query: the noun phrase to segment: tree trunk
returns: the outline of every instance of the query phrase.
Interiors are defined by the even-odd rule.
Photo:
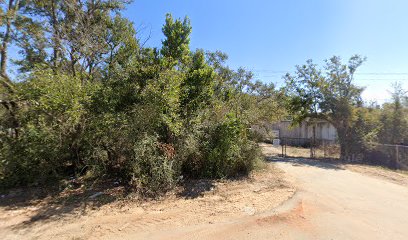
[[[51,7],[51,20],[53,31],[53,63],[54,71],[56,71],[58,67],[59,53],[60,44],[60,40],[58,32],[57,12],[57,8],[56,1],[54,0],[52,0]]]
[[[7,73],[8,48],[8,46],[11,40],[11,29],[12,21],[15,17],[17,13],[19,5],[19,0],[17,0],[15,3],[14,0],[9,0],[8,7],[6,15],[7,17],[5,31],[2,43],[0,54],[0,81],[7,91],[10,96],[15,92],[13,84],[10,79]],[[12,100],[8,101],[2,101],[2,105],[7,109],[10,115],[12,123],[12,127],[14,128],[14,135],[17,139],[19,134],[18,132],[19,122],[17,119],[16,114],[18,107],[16,102]]]
[[[338,127],[337,130],[339,140],[340,148],[340,159],[342,160],[346,160],[349,158],[350,152],[350,147],[349,140],[347,137],[347,129],[342,127]]]
[[[8,80],[6,71],[8,52],[8,45],[10,41],[12,19],[13,19],[15,15],[17,10],[17,5],[14,10],[13,7],[14,0],[9,0],[8,9],[6,15],[6,27],[1,50],[1,55],[0,66],[1,64],[0,70],[1,76],[6,79],[4,80]],[[12,17],[9,13],[13,13]],[[18,4],[18,0],[17,3],[15,4]]]

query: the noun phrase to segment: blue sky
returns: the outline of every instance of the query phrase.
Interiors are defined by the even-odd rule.
[[[139,37],[143,40],[150,36],[146,46],[160,46],[163,37],[161,30],[166,13],[172,13],[174,17],[181,18],[187,15],[191,20],[193,30],[190,47],[224,51],[229,55],[228,65],[234,68],[242,66],[255,72],[256,78],[266,82],[282,83],[281,75],[285,72],[292,72],[296,64],[302,64],[308,59],[313,59],[316,63],[323,64],[323,60],[337,54],[346,60],[353,54],[360,54],[367,57],[367,61],[360,69],[356,77],[356,84],[367,87],[363,95],[366,100],[376,100],[380,103],[388,99],[391,83],[400,80],[408,90],[408,68],[407,63],[408,45],[408,1],[400,0],[278,0],[207,0],[203,1],[183,0],[135,0],[123,14],[133,21],[140,32]]]

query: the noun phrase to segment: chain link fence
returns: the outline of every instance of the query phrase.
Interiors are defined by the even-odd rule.
[[[408,170],[408,146],[402,145],[381,144],[377,143],[368,143],[368,148],[365,152],[363,157],[363,161],[367,163],[376,165],[380,165],[395,169],[399,169]]]
[[[280,141],[282,149],[282,156],[287,157],[302,157],[306,158],[327,159],[336,159],[340,158],[340,148],[337,141],[333,140],[323,139],[301,138],[281,138]]]
[[[408,146],[400,145],[383,144],[375,143],[368,143],[366,148],[357,153],[353,154],[347,159],[342,159],[347,162],[363,163],[373,165],[379,165],[394,169],[399,169],[408,170]],[[284,157],[296,157],[318,159],[325,159],[340,160],[340,147],[337,141],[333,140],[305,138],[281,138],[280,140],[282,155]]]

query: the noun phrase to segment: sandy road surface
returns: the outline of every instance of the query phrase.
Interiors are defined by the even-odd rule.
[[[9,216],[1,219],[12,222],[0,224],[0,230],[4,231],[3,239],[179,239],[404,239],[408,239],[408,187],[404,181],[392,181],[381,177],[354,172],[343,167],[305,159],[285,159],[271,158],[267,173],[263,173],[249,181],[221,184],[214,193],[210,191],[200,198],[169,201],[145,207],[131,207],[126,211],[98,211],[75,219],[71,217],[49,221],[35,222],[27,226],[20,223],[22,215],[8,211]],[[284,176],[277,177],[281,173],[277,168],[287,173],[284,177],[292,183],[267,184],[277,181]],[[275,205],[291,195],[293,184],[298,188],[294,196],[279,206]],[[27,218],[31,215],[19,209],[14,211],[22,211]]]
[[[263,170],[254,172],[249,178],[233,181],[227,180],[213,181],[207,180],[189,181],[186,186],[169,193],[169,195],[157,201],[151,200],[124,199],[106,203],[102,197],[98,199],[90,199],[81,195],[70,196],[69,198],[82,199],[78,202],[66,201],[65,193],[54,201],[52,197],[32,202],[30,197],[27,202],[18,203],[18,199],[0,195],[0,239],[65,239],[70,240],[77,239],[166,239],[179,234],[188,239],[202,231],[198,228],[208,229],[212,227],[234,222],[247,216],[253,216],[275,208],[292,197],[296,190],[282,171],[270,164]],[[104,191],[103,197],[110,199],[109,195],[112,190]],[[195,233],[185,232],[186,231],[198,229]],[[1,201],[5,197],[7,201]]]
[[[333,165],[310,160],[298,159],[274,159],[275,164],[295,179],[298,190],[293,198],[274,210],[251,216],[233,220],[221,224],[209,225],[202,225],[168,231],[145,234],[136,234],[128,237],[140,236],[153,239],[404,239],[408,239],[408,187],[404,184],[397,184],[388,180],[358,173]]]
[[[296,197],[302,204],[304,211],[303,215],[309,227],[310,232],[305,231],[300,233],[301,238],[310,239],[408,239],[408,187],[381,179],[342,169],[332,165],[319,163],[309,160],[289,160],[277,163],[279,167],[297,179],[299,191]]]
[[[261,214],[211,226],[206,225],[174,230],[170,232],[160,233],[153,233],[146,235],[136,235],[154,239],[287,239],[408,239],[408,190],[407,186],[396,184],[386,180],[364,175],[331,165],[309,160],[288,159],[290,160],[277,160],[277,166],[295,178],[298,185],[298,191],[293,198],[274,210],[265,212]]]

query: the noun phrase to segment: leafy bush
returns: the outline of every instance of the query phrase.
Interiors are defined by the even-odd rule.
[[[178,162],[176,161],[174,149],[171,145],[167,144],[159,143],[157,137],[153,136],[148,136],[146,135],[135,144],[133,153],[134,155],[132,161],[132,175],[131,182],[136,188],[139,191],[146,195],[152,196],[167,191],[176,185],[179,174],[179,169]]]
[[[261,154],[258,145],[247,137],[248,132],[244,125],[242,124],[236,119],[232,117],[228,117],[225,121],[210,127],[207,134],[204,134],[201,140],[202,145],[198,147],[197,152],[192,152],[188,159],[183,166],[183,172],[188,175],[195,177],[218,178],[235,177],[239,175],[245,175],[255,168],[256,162],[260,160]]]
[[[80,143],[82,136],[82,129],[85,113],[83,104],[88,98],[87,92],[91,92],[88,85],[82,85],[80,79],[69,77],[63,74],[55,75],[49,70],[39,70],[32,74],[29,80],[19,86],[19,99],[27,99],[27,105],[21,108],[19,112],[20,127],[18,139],[4,133],[0,141],[1,147],[0,179],[3,186],[9,186],[25,185],[33,183],[43,183],[54,180],[67,172],[70,167],[79,165],[80,159]]]

